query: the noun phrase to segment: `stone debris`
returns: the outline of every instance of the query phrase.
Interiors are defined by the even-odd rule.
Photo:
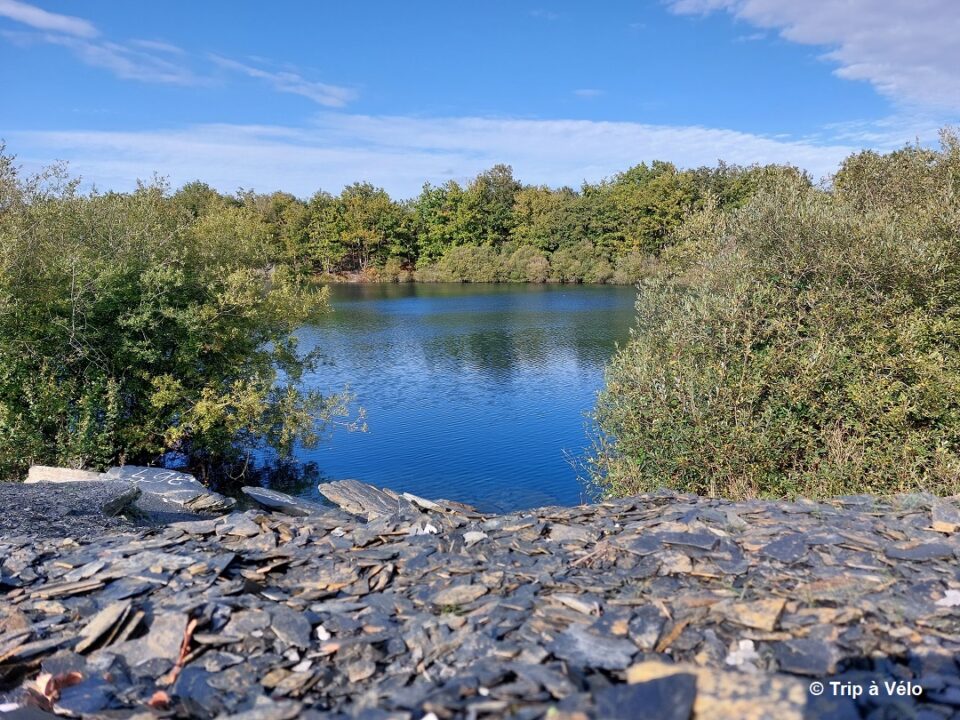
[[[0,482],[0,505],[4,510],[0,515],[0,537],[13,536],[28,533],[34,536],[57,537],[81,537],[98,535],[106,531],[133,529],[134,523],[123,514],[132,510],[141,492],[130,482],[114,480],[108,481],[97,480],[65,483],[55,482],[22,483]]]
[[[0,532],[0,717],[329,718],[393,719],[576,718],[946,718],[960,716],[960,531],[955,500],[925,497],[841,498],[825,503],[730,502],[665,492],[586,506],[487,515],[465,505],[378,490],[352,480],[320,486],[339,509],[255,489],[247,494],[264,508],[153,527],[72,528],[59,515],[49,532]],[[809,692],[812,681],[882,690],[879,696]]]

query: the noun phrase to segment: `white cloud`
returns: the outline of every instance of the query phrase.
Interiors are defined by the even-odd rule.
[[[960,5],[954,0],[761,0],[670,0],[674,12],[692,14],[724,10],[744,21],[761,28],[779,30],[782,37],[793,42],[829,48],[824,57],[838,65],[836,75],[847,79],[868,81],[881,93],[902,103],[927,107],[960,110],[960,45]]]
[[[78,37],[91,38],[99,35],[96,27],[88,21],[81,18],[48,12],[38,7],[16,0],[0,0],[0,17],[5,17],[38,30],[58,32]]]
[[[129,45],[143,48],[154,51],[180,56],[184,55],[185,51],[181,48],[166,42],[142,39],[129,40]]]
[[[67,47],[83,62],[88,65],[105,69],[121,79],[125,79],[169,84],[192,85],[200,82],[199,78],[184,64],[172,61],[155,53],[118,43],[110,42],[91,42],[63,35],[43,34],[39,39],[47,43]]]
[[[554,21],[560,18],[559,14],[555,12],[542,9],[534,9],[529,12],[529,16],[550,21]]]
[[[582,88],[574,90],[575,95],[581,98],[590,99],[602,96],[605,91],[594,88]]]
[[[356,97],[356,92],[352,89],[324,83],[307,80],[297,73],[289,71],[269,71],[215,55],[210,55],[211,60],[221,67],[230,70],[242,73],[250,77],[267,81],[276,91],[301,95],[321,105],[328,107],[342,107]]]
[[[861,145],[881,151],[890,151],[901,148],[907,143],[935,144],[938,134],[945,126],[944,118],[927,113],[899,113],[890,116],[868,120],[853,120],[828,124],[824,128],[824,133],[836,141]]]
[[[186,53],[173,45],[136,41],[121,43],[100,39],[90,40],[69,34],[54,32],[0,30],[0,36],[12,43],[22,46],[41,44],[53,45],[66,48],[81,62],[87,65],[104,69],[122,79],[169,84],[194,85],[202,82],[186,63]]]
[[[540,184],[577,186],[584,180],[596,181],[644,160],[665,159],[686,167],[714,163],[718,158],[741,164],[774,162],[793,163],[808,170],[817,178],[830,174],[855,146],[774,139],[730,130],[574,120],[389,117],[326,113],[309,127],[206,125],[184,129],[129,132],[83,131],[26,131],[5,133],[11,151],[19,154],[19,161],[34,169],[56,158],[70,158],[71,170],[102,189],[130,190],[138,178],[149,178],[154,171],[169,176],[174,186],[199,178],[227,192],[248,186],[263,191],[282,189],[306,196],[321,188],[335,192],[350,182],[366,180],[385,187],[395,197],[413,197],[426,179],[435,183],[467,178],[499,162],[511,163],[521,181]]]
[[[206,83],[210,80],[195,72],[196,59],[180,47],[167,42],[145,39],[134,39],[116,42],[103,39],[94,24],[81,18],[51,13],[18,0],[0,0],[0,16],[28,26],[33,30],[0,30],[0,36],[13,43],[23,46],[40,43],[68,48],[83,64],[104,69],[121,79],[164,84],[195,85]],[[357,96],[354,90],[330,84],[310,81],[290,69],[271,71],[211,54],[208,58],[220,67],[266,81],[278,92],[298,94],[326,107],[342,107]]]

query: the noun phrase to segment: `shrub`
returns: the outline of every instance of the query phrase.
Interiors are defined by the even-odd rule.
[[[615,258],[614,265],[614,270],[609,282],[625,285],[635,284],[642,278],[653,275],[658,265],[656,256],[635,251]]]
[[[504,257],[510,248],[504,247],[501,252],[504,279],[511,282],[525,282],[544,283],[549,277],[549,262],[543,252],[527,245],[521,245]]]
[[[479,246],[465,245],[448,248],[440,260],[433,269],[432,276],[442,281],[457,282],[497,282],[501,279],[500,274],[500,257],[494,248],[487,246]]]
[[[700,493],[738,497],[917,491],[960,492],[960,153],[955,135],[946,134],[940,152],[911,147],[886,156],[865,153],[849,158],[836,177],[833,192],[812,188],[802,177],[779,174],[729,218],[710,206],[684,226],[685,239],[666,255],[660,272],[642,282],[637,303],[637,324],[628,343],[615,354],[594,414],[599,427],[592,474],[604,494],[621,495],[667,486]]]

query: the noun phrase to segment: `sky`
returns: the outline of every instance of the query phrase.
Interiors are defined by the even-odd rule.
[[[891,150],[912,141],[935,145],[939,128],[960,122],[960,3],[955,0],[617,0],[600,3],[492,0],[482,3],[433,2],[284,2],[166,0],[160,3],[95,0],[0,0],[0,139],[26,173],[63,160],[88,189],[128,190],[158,174],[176,187],[198,178],[225,192],[286,190],[304,198],[321,189],[333,193],[354,181],[370,181],[400,198],[416,196],[424,182],[464,181],[497,163],[509,163],[520,181],[557,187],[596,181],[643,161],[669,160],[684,168],[722,160],[741,164],[783,162],[803,167],[817,179],[828,177],[846,155],[864,148]]]

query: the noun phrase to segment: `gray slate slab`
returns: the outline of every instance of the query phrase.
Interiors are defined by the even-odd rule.
[[[108,477],[127,480],[137,485],[145,497],[150,496],[186,511],[201,513],[216,513],[227,512],[235,507],[237,500],[222,495],[207,488],[189,474],[165,469],[137,466],[112,467],[104,474]]]
[[[326,506],[300,498],[294,497],[278,491],[266,488],[245,486],[241,489],[244,494],[260,506],[270,510],[281,512],[296,517],[304,517],[330,510]]]

